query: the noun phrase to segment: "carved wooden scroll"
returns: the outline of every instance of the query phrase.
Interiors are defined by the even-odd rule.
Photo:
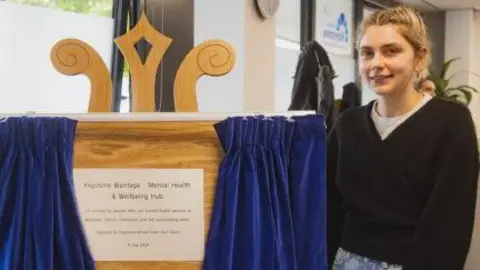
[[[91,84],[91,89],[88,112],[110,112],[112,107],[112,84],[110,78],[108,69],[101,57],[96,50],[83,41],[75,39],[64,39],[55,44],[50,55],[52,64],[60,73],[71,76],[74,75],[83,74],[88,77]]]
[[[155,86],[157,69],[164,55],[173,40],[163,35],[152,26],[143,12],[140,19],[133,29],[124,35],[116,39],[115,42],[127,61],[130,67],[132,82],[132,110],[136,112],[155,112]],[[134,45],[143,39],[152,45],[144,65],[142,62]]]
[[[155,86],[157,70],[164,55],[172,42],[171,38],[165,36],[154,28],[143,13],[135,27],[126,34],[115,39],[115,43],[125,58],[130,67],[132,82],[132,112],[155,112]],[[198,105],[196,87],[197,80],[203,75],[218,76],[224,75],[231,71],[235,63],[236,56],[233,47],[225,41],[219,40],[209,40],[200,44],[190,51],[183,60],[177,72],[174,83],[174,96],[175,108],[177,112],[198,112]],[[89,108],[89,112],[110,112],[112,107],[112,85],[107,67],[102,59],[94,49],[84,42],[76,39],[66,39],[58,42],[51,51],[51,60],[56,69],[63,74],[70,75],[85,74],[91,82],[91,92]],[[145,62],[142,62],[135,46],[142,38],[152,45]]]
[[[188,53],[180,65],[174,83],[174,96],[175,108],[177,112],[198,112],[198,106],[196,88],[196,83],[199,78],[204,75],[217,76],[221,76],[226,74],[232,70],[235,62],[235,53],[233,48],[227,43],[221,40],[209,40],[197,46]]]

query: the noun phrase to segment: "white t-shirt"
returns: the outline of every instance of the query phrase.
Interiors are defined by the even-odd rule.
[[[371,116],[377,130],[382,140],[386,138],[400,125],[407,119],[426,104],[433,97],[429,95],[424,95],[418,104],[411,110],[405,114],[400,116],[394,117],[381,117],[375,109],[376,107],[376,100],[371,112]]]

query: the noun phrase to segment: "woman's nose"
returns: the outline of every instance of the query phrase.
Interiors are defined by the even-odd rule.
[[[371,60],[371,68],[383,68],[384,66],[384,61],[383,57],[379,54],[375,54]]]

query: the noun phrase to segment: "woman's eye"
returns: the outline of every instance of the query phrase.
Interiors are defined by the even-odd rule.
[[[399,51],[398,49],[394,48],[389,48],[385,50],[384,53],[385,55],[390,56],[396,55]]]
[[[371,57],[373,56],[373,52],[369,51],[361,51],[361,57],[366,58]]]

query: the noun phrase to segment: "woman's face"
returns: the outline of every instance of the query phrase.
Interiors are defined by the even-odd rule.
[[[415,68],[417,60],[416,55],[412,46],[402,35],[398,33],[394,26],[390,25],[382,26],[370,26],[360,40],[360,48],[359,52],[360,56],[359,67],[360,73],[363,81],[367,83],[373,91],[380,95],[394,95],[405,91],[411,86],[413,90],[413,84],[416,77],[416,72]]]

